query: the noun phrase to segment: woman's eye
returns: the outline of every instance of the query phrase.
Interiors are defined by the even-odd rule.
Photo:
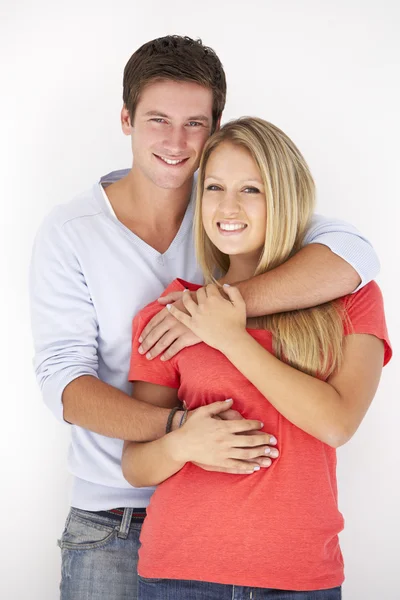
[[[258,188],[254,187],[247,187],[242,190],[246,193],[260,193],[260,190]]]
[[[212,184],[206,187],[208,188],[205,188],[209,191],[219,191],[221,189],[218,185]]]

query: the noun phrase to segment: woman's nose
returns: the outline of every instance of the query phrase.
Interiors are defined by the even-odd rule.
[[[231,215],[235,215],[239,212],[240,208],[240,204],[238,200],[237,195],[233,192],[225,192],[222,197],[219,206],[220,212],[227,216]]]

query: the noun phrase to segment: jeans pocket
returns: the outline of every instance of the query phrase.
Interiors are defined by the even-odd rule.
[[[83,512],[76,509],[72,509],[67,519],[64,531],[58,543],[61,550],[86,550],[100,548],[111,542],[116,537],[118,532],[114,527],[101,524],[92,520]]]

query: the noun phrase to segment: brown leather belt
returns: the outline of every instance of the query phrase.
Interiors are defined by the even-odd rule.
[[[124,512],[124,508],[117,508],[115,509],[110,509],[103,511],[97,511],[95,512],[101,516],[105,516],[113,518],[121,522],[123,517]],[[142,523],[146,515],[146,508],[133,508],[132,516],[131,518],[131,522]]]

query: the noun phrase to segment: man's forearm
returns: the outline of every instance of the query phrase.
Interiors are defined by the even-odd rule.
[[[83,376],[74,380],[64,389],[63,396],[64,419],[68,422],[105,436],[130,441],[148,441],[157,439],[165,434],[166,423],[170,410],[141,402],[119,390],[91,376]]]
[[[324,303],[353,292],[360,283],[360,277],[353,267],[322,244],[309,244],[282,265],[268,272],[236,284],[245,299],[248,317],[254,317],[310,307]]]

